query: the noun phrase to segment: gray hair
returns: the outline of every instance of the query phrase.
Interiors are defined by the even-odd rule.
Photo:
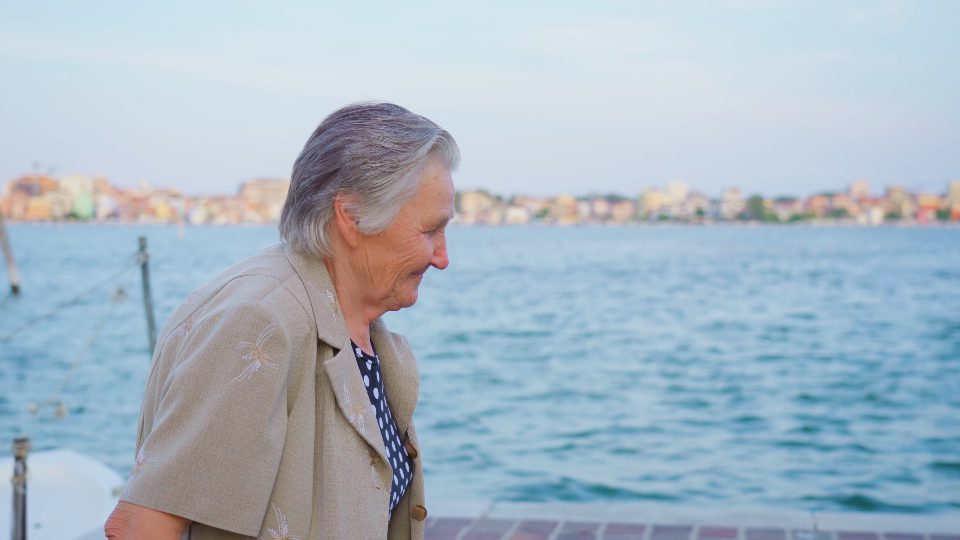
[[[320,257],[332,256],[328,227],[334,216],[334,201],[338,195],[349,195],[350,207],[363,234],[380,233],[390,225],[402,206],[416,193],[419,181],[418,170],[433,156],[439,157],[448,170],[455,169],[459,162],[458,145],[450,134],[428,119],[391,103],[358,103],[343,107],[324,119],[309,138],[293,167],[290,186],[279,224],[280,235],[294,250]]]

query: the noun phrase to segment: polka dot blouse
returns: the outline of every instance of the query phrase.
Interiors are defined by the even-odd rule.
[[[351,341],[355,353],[362,378],[369,398],[376,411],[376,415],[379,428],[393,472],[389,509],[390,514],[404,494],[412,479],[414,465],[403,444],[388,404],[382,379],[379,358],[375,355],[371,356],[363,352],[361,348]]]

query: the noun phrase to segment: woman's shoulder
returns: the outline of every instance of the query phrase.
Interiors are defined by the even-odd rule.
[[[302,284],[280,250],[271,248],[238,263],[189,295],[173,313],[161,335],[164,339],[184,336],[194,328],[204,328],[208,331],[217,328],[231,327],[236,329],[266,322],[279,328],[289,337],[303,336],[310,337],[316,330],[307,296]]]
[[[292,308],[295,315],[309,314],[307,294],[296,273],[283,253],[282,246],[273,246],[237,263],[191,294],[183,304],[188,304],[227,307],[238,304],[255,303],[277,312],[280,317],[289,312],[288,308]]]

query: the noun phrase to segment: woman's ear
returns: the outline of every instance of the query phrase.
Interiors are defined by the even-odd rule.
[[[359,226],[359,219],[356,214],[352,209],[353,198],[346,195],[337,195],[334,200],[334,220],[338,231],[348,246],[353,249],[358,246],[362,235]]]

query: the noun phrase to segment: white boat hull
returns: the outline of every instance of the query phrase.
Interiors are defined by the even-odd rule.
[[[27,483],[27,540],[85,540],[104,537],[103,524],[115,506],[125,480],[116,472],[100,462],[71,450],[59,450],[31,452],[27,459],[28,478]],[[13,474],[13,460],[11,456],[0,458],[0,478],[7,480],[0,483],[0,534],[7,535],[11,529],[13,485],[9,482]]]

